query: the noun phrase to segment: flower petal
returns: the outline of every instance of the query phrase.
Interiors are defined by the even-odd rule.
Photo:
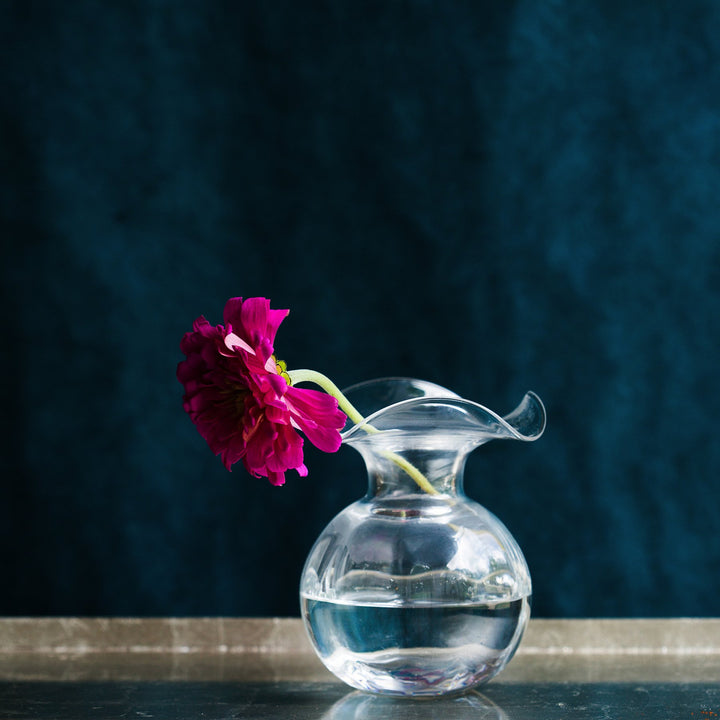
[[[270,310],[270,300],[263,298],[249,298],[244,301],[241,310],[241,319],[243,328],[249,339],[255,344],[264,339],[273,346],[277,330],[282,321],[288,314],[290,310]]]
[[[321,450],[327,452],[334,452],[338,450],[341,444],[340,430],[344,427],[347,419],[345,414],[338,409],[337,399],[323,392],[305,388],[289,387],[285,395],[287,405],[293,420],[306,436],[310,442]]]
[[[241,313],[243,302],[243,297],[235,297],[228,300],[225,305],[223,315],[223,319],[226,326],[235,327],[242,327]]]
[[[255,352],[250,345],[237,335],[231,332],[226,335],[224,339],[224,344],[229,350],[234,351],[239,348],[253,355],[255,354]]]

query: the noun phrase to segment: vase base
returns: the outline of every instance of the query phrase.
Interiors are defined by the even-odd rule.
[[[466,658],[454,651],[441,654],[434,650],[423,649],[403,650],[395,649],[370,657],[362,657],[346,651],[340,651],[325,659],[326,666],[335,674],[353,687],[369,692],[387,695],[420,697],[462,693],[494,676],[500,668],[491,663],[478,663],[477,652],[471,652],[472,658]]]
[[[369,692],[406,697],[425,697],[461,693],[492,678],[504,667],[515,651],[529,616],[529,597],[509,602],[477,605],[463,604],[446,605],[390,606],[341,603],[304,599],[304,615],[310,636],[321,659],[331,672],[353,687]]]

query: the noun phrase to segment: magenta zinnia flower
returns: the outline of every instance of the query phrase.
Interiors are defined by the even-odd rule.
[[[301,430],[314,445],[326,452],[337,451],[341,443],[340,430],[346,422],[346,415],[339,410],[337,399],[321,391],[291,386],[283,365],[274,356],[274,339],[279,326],[289,310],[270,310],[270,301],[265,298],[231,298],[224,308],[224,325],[213,326],[203,317],[198,318],[181,342],[181,349],[187,358],[178,364],[177,377],[185,387],[184,407],[213,452],[220,456],[227,469],[240,460],[254,477],[266,476],[273,485],[283,485],[287,469],[295,469],[302,477],[308,474],[303,462],[303,439],[297,431]]]

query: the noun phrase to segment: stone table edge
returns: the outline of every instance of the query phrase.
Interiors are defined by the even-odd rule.
[[[313,653],[300,618],[128,618],[0,617],[0,653],[79,653],[94,652],[153,653],[253,653],[294,654]],[[560,654],[720,654],[720,618],[618,619],[534,619],[530,621],[517,655]]]

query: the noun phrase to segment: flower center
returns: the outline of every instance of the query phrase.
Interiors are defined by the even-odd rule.
[[[276,373],[285,379],[289,387],[292,384],[290,377],[287,371],[287,366],[286,362],[282,360],[278,360],[274,354],[272,358],[275,364]]]

